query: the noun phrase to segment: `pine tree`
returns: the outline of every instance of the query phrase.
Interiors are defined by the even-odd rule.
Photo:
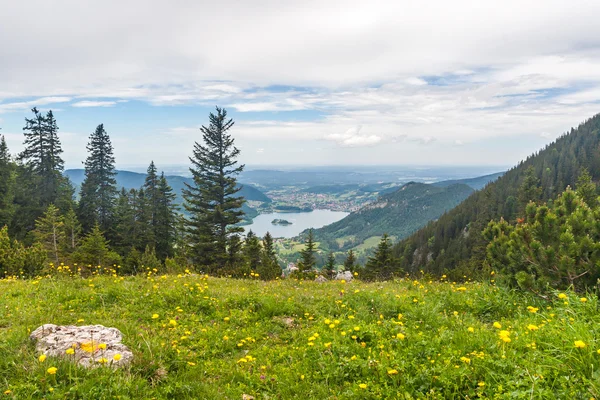
[[[353,249],[350,249],[347,254],[347,256],[344,262],[344,270],[346,271],[355,272],[356,270],[356,260]]]
[[[193,185],[186,184],[183,194],[185,201],[185,208],[189,214],[188,227],[191,254],[195,263],[199,266],[205,266],[217,270],[225,266],[228,258],[227,251],[228,237],[243,232],[243,228],[236,225],[242,220],[243,212],[241,208],[244,201],[242,197],[235,197],[240,189],[237,185],[237,176],[243,169],[244,165],[238,165],[236,160],[240,152],[234,145],[234,140],[228,132],[234,123],[232,119],[227,119],[226,111],[217,107],[216,114],[210,113],[209,117],[210,123],[208,127],[202,125],[203,144],[195,143],[193,155],[190,159],[192,166],[190,170],[193,176]]]
[[[135,228],[135,218],[133,208],[133,202],[130,197],[130,193],[125,188],[121,188],[115,205],[114,214],[114,224],[115,228],[114,247],[121,256],[126,256],[128,251],[134,246]],[[137,191],[133,190],[134,199],[137,194]]]
[[[323,268],[323,270],[324,274],[328,276],[329,278],[333,277],[335,270],[335,257],[333,253],[334,252],[330,252],[327,259],[326,263]]]
[[[104,232],[112,232],[113,217],[115,201],[117,195],[113,149],[110,139],[101,123],[91,135],[87,148],[89,153],[85,163],[85,178],[82,184],[78,213],[84,231],[88,233],[97,222]]]
[[[242,241],[240,235],[234,234],[236,235],[232,235],[228,238],[227,251],[227,258],[226,269],[228,273],[236,272],[237,270],[239,276],[245,272],[249,273],[249,268],[241,268],[245,263],[243,251],[243,246]]]
[[[244,258],[248,267],[251,271],[256,272],[260,268],[262,248],[259,240],[257,236],[250,230],[246,236],[246,238],[243,249]]]
[[[309,229],[308,235],[306,240],[304,249],[300,253],[301,260],[299,264],[299,270],[302,272],[311,270],[315,267],[316,261],[316,255],[315,257],[316,249],[316,245],[314,239],[313,230]]]
[[[48,258],[57,264],[60,262],[60,249],[61,245],[64,241],[64,219],[60,214],[58,208],[51,204],[47,209],[43,216],[36,220],[36,228],[33,233],[37,242],[41,244],[47,252]]]
[[[392,254],[392,250],[388,235],[384,234],[373,256],[369,258],[365,266],[365,278],[370,279],[380,279],[382,280],[389,279],[394,271],[395,267],[395,261]]]
[[[135,223],[134,246],[142,252],[149,243],[154,248],[154,235],[151,224],[152,222],[152,212],[144,188],[140,188],[137,192],[137,195],[133,199],[133,208]]]
[[[177,210],[175,203],[176,196],[168,183],[164,173],[158,178],[157,197],[154,213],[153,214],[154,222],[153,226],[154,232],[153,231],[156,252],[157,256],[162,260],[173,255],[173,248],[176,238]]]
[[[277,260],[276,251],[275,251],[273,238],[269,232],[267,232],[264,237],[262,243],[262,258],[260,266],[257,270],[260,277],[264,280],[271,280],[275,279],[281,275],[281,269]]]

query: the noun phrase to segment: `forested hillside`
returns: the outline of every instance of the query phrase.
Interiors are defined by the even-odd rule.
[[[539,202],[554,198],[568,186],[573,186],[583,169],[587,169],[594,180],[600,179],[600,115],[596,115],[561,137],[504,174],[501,178],[473,194],[457,207],[395,246],[394,253],[399,259],[399,267],[408,273],[422,269],[429,272],[438,273],[458,269],[457,275],[467,271],[471,273],[482,268],[487,243],[481,233],[490,220],[502,218],[509,221],[513,221],[524,212],[525,207],[529,201]]]
[[[337,222],[314,231],[318,242],[324,242],[330,250],[345,250],[357,246],[370,237],[383,235],[385,233],[398,238],[403,238],[425,225],[429,221],[439,217],[446,211],[452,209],[472,193],[473,189],[464,184],[457,184],[443,188],[421,183],[410,182],[393,192],[382,195],[377,201],[366,206]]]
[[[447,180],[433,183],[434,186],[445,187],[449,186],[454,184],[461,183],[465,184],[476,190],[479,190],[485,187],[489,183],[494,181],[500,177],[504,174],[504,172],[501,172],[482,176],[473,178],[461,179],[451,180]]]

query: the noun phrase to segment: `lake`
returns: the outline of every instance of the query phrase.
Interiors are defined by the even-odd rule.
[[[350,213],[340,211],[322,210],[313,210],[312,212],[292,213],[281,213],[275,212],[266,214],[262,214],[253,219],[252,224],[244,226],[246,234],[251,229],[257,236],[261,237],[265,235],[267,231],[274,237],[279,237],[290,238],[298,235],[303,231],[310,228],[319,228],[338,221]],[[285,226],[270,224],[273,219],[285,219],[293,224]]]

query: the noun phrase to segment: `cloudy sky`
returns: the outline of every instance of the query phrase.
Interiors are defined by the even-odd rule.
[[[55,111],[68,167],[81,166],[88,135],[102,122],[113,139],[118,166],[145,165],[153,158],[159,165],[186,164],[193,142],[201,139],[198,130],[215,104],[225,107],[237,123],[232,131],[242,152],[242,161],[251,164],[278,164],[511,165],[600,110],[600,1],[569,0],[467,1],[457,0],[321,1],[241,1],[69,0],[20,2],[0,0],[0,125],[13,153],[21,149],[23,121],[32,106]]]

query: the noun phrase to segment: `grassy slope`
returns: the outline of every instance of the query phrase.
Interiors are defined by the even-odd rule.
[[[277,281],[270,283],[172,275],[143,277],[45,278],[38,281],[0,281],[2,304],[0,311],[0,394],[4,398],[166,398],[241,399],[244,393],[260,398],[368,399],[373,398],[409,398],[407,392],[417,397],[444,398],[486,397],[515,398],[534,398],[588,398],[600,395],[597,373],[600,323],[595,296],[584,303],[571,293],[567,304],[557,298],[549,304],[486,284],[464,284],[465,292],[452,283],[404,281],[369,284],[362,283]],[[101,324],[119,328],[137,360],[129,369],[114,371],[104,367],[91,371],[76,368],[67,361],[49,358],[41,364],[27,334],[43,323],[70,324]],[[510,332],[511,343],[501,342],[495,320]],[[45,372],[51,365],[59,369],[54,377]],[[586,347],[578,350],[573,341],[584,340]],[[537,313],[527,312],[530,305],[540,308]],[[529,331],[527,325],[534,325],[540,329]],[[283,319],[294,318],[289,327]]]

